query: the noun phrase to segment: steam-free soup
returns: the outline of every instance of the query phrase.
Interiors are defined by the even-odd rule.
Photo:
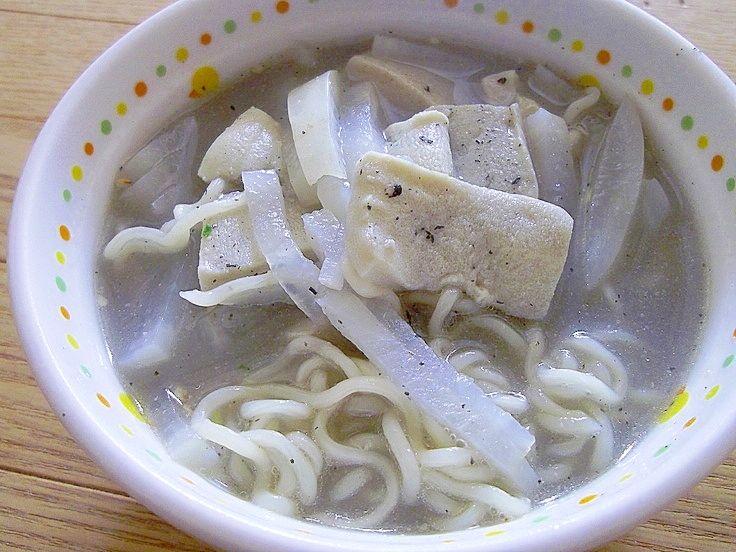
[[[696,231],[676,182],[652,153],[632,100],[611,104],[597,89],[577,87],[535,62],[506,59],[445,44],[410,42],[390,36],[352,47],[305,49],[266,64],[170,127],[123,166],[109,208],[110,225],[98,280],[102,319],[114,366],[173,457],[232,493],[277,512],[337,526],[414,533],[459,529],[511,519],[588,481],[623,457],[655,422],[681,384],[698,340],[707,277]]]

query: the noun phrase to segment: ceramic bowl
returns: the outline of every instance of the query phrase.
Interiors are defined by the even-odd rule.
[[[135,498],[172,524],[215,546],[227,549],[323,551],[576,550],[597,546],[630,530],[683,494],[719,464],[736,445],[736,212],[736,87],[704,54],[664,25],[626,2],[613,0],[520,1],[338,0],[181,0],[134,29],[95,62],[67,92],[37,138],[16,191],[11,220],[9,248],[9,285],[20,336],[37,380],[66,427],[97,462]],[[281,517],[235,497],[171,460],[115,374],[102,333],[93,284],[107,199],[119,164],[171,120],[205,100],[192,89],[224,87],[261,60],[299,43],[354,39],[388,30],[415,35],[445,37],[543,62],[581,83],[598,83],[614,101],[625,93],[634,98],[661,156],[682,183],[705,239],[704,252],[712,277],[704,319],[704,339],[686,383],[652,430],[622,461],[591,482],[509,523],[445,534],[406,536],[341,530]]]

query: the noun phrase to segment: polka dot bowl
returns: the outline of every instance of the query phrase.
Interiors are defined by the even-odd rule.
[[[32,368],[50,403],[79,442],[135,498],[174,525],[220,548],[312,551],[363,550],[580,550],[599,545],[624,533],[682,494],[719,464],[736,444],[736,195],[736,87],[704,54],[660,23],[625,2],[610,0],[581,1],[425,0],[221,0],[217,2],[182,0],[136,28],[95,62],[65,95],[38,137],[20,181],[12,211],[9,246],[9,282],[17,324]],[[651,432],[621,462],[590,483],[509,523],[445,534],[408,536],[350,532],[280,517],[230,495],[170,459],[114,373],[100,326],[93,283],[107,198],[120,163],[167,122],[205,101],[207,96],[265,58],[301,41],[345,40],[386,30],[451,38],[544,62],[583,84],[600,84],[614,101],[626,93],[634,98],[660,155],[683,184],[705,238],[705,255],[712,277],[705,316],[705,336],[688,379]]]

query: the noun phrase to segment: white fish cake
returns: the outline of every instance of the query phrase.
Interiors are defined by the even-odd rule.
[[[346,66],[347,75],[351,80],[372,82],[383,96],[398,107],[414,113],[427,108],[435,104],[450,104],[454,99],[454,84],[450,80],[422,68],[398,62],[380,59],[366,55],[356,55],[349,60]]]
[[[280,171],[282,166],[281,151],[282,143],[281,128],[278,122],[265,112],[252,106],[242,114],[214,140],[205,154],[198,170],[198,176],[206,182],[210,182],[216,178],[239,182],[243,171],[273,169]]]
[[[206,291],[214,288],[233,279],[262,273],[268,270],[265,258],[256,244],[247,205],[225,216],[212,219],[206,219],[203,223],[199,254],[198,276],[201,289]]]
[[[387,145],[387,152],[398,157],[404,157],[425,168],[449,174],[453,174],[453,163],[448,130],[449,120],[443,113],[433,110],[428,110],[417,113],[408,120],[391,124],[385,130],[386,137],[389,141]]]
[[[538,185],[531,158],[522,130],[522,119],[518,104],[507,106],[497,106],[485,104],[474,104],[470,105],[448,105],[436,106],[432,108],[444,113],[449,118],[449,132],[456,177],[475,185],[538,198]]]
[[[365,155],[357,167],[345,225],[347,280],[357,289],[395,290],[438,290],[450,287],[460,288],[482,306],[493,306],[513,316],[534,319],[542,318],[547,312],[566,259],[573,223],[572,219],[562,208],[534,198],[471,185],[450,176],[423,168],[394,156],[371,152]]]
[[[206,219],[203,222],[199,253],[198,276],[201,290],[206,291],[237,278],[265,273],[268,269],[267,262],[256,241],[247,205],[222,217]],[[288,223],[293,235],[301,250],[308,256],[314,256],[312,240],[307,237],[301,217],[304,212],[293,190],[288,186],[282,186]]]

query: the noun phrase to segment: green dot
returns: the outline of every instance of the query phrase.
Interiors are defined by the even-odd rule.
[[[622,67],[621,72],[622,76],[626,78],[630,77],[633,73],[633,71],[630,65],[626,65]]]
[[[231,19],[230,19],[225,22],[223,27],[225,32],[228,34],[232,34],[237,29],[237,25],[235,21]]]
[[[736,189],[736,178],[732,177],[726,181],[726,185],[727,191],[732,192]]]
[[[561,40],[562,38],[562,33],[559,29],[555,28],[551,28],[548,34],[548,39],[552,42],[557,42]]]
[[[734,355],[732,354],[727,357],[726,358],[723,364],[724,369],[725,368],[728,367],[733,363],[734,359]]]
[[[82,365],[80,365],[80,370],[84,376],[91,378],[92,376],[91,372],[89,370],[86,366]]]
[[[155,460],[160,461],[161,461],[161,458],[154,452],[150,450],[146,449],[146,453],[152,458]]]
[[[665,445],[655,452],[654,457],[657,457],[668,451],[670,445]]]
[[[681,123],[681,128],[684,130],[688,131],[693,129],[694,125],[694,120],[692,116],[688,115],[687,115],[682,118]]]
[[[61,277],[57,276],[55,280],[57,288],[62,292],[66,292],[67,291],[67,287],[65,282]]]
[[[155,72],[158,77],[163,77],[167,74],[167,70],[166,66],[162,64],[157,67]]]
[[[474,4],[473,9],[475,13],[482,13],[485,11],[485,7],[484,4],[479,2],[479,3]]]
[[[63,200],[68,203],[69,202],[70,202],[72,198],[72,194],[70,190],[66,189],[64,189],[62,193]]]
[[[535,519],[532,520],[533,523],[539,523],[548,520],[550,516],[546,515],[535,518]]]
[[[112,129],[112,123],[108,120],[104,120],[101,122],[100,129],[103,135],[108,135],[111,133]]]

